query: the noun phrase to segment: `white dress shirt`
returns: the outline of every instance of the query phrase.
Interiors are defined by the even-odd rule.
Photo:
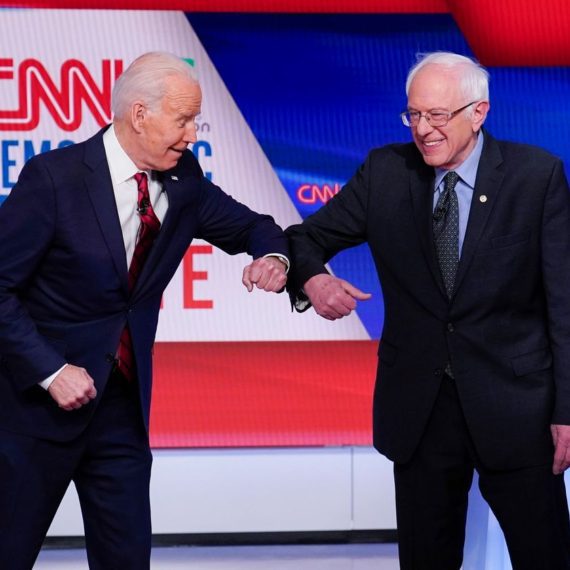
[[[103,135],[103,140],[120,222],[125,246],[127,268],[133,256],[140,224],[140,218],[137,211],[138,188],[134,176],[139,170],[120,145],[115,133],[113,124]],[[162,191],[162,185],[158,181],[154,172],[144,171],[147,175],[150,200],[154,211],[160,222],[163,222],[168,206],[167,193]]]

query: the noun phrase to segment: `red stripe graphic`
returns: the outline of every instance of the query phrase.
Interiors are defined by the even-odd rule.
[[[570,8],[567,0],[502,0],[498,2],[494,0],[353,0],[349,2],[342,0],[256,0],[13,0],[3,6],[42,8],[177,10],[188,12],[249,12],[272,13],[386,13],[417,14],[451,13],[479,61],[488,66],[570,66]]]
[[[42,0],[14,0],[3,5],[38,8],[114,9],[137,9],[178,10],[188,12],[255,12],[266,13],[271,12],[320,13],[442,13],[449,12],[445,0],[352,0],[349,4],[344,0],[275,0],[271,1],[263,0]]]

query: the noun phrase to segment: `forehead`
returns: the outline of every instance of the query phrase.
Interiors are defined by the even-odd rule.
[[[429,64],[418,71],[411,82],[408,95],[408,103],[411,107],[418,108],[426,107],[427,108],[446,107],[455,104],[460,97],[460,78],[457,70],[450,69],[441,65],[433,64]]]
[[[199,84],[187,78],[179,76],[173,76],[166,79],[166,88],[164,98],[164,103],[168,106],[176,109],[185,110],[200,110],[202,96]]]

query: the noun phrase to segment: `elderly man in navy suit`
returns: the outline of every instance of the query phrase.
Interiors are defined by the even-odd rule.
[[[375,150],[339,194],[314,215],[288,230],[294,272],[289,277],[291,291],[299,310],[311,305],[327,320],[348,315],[366,295],[351,284],[327,273],[323,264],[341,250],[367,241],[371,249],[384,296],[385,314],[374,399],[374,445],[394,463],[399,549],[402,570],[459,570],[462,560],[468,493],[474,470],[478,470],[480,490],[503,528],[514,570],[568,570],[570,566],[570,531],[563,473],[570,463],[570,196],[561,161],[538,148],[496,140],[482,128],[489,109],[488,72],[465,56],[442,52],[425,55],[409,72],[406,88],[409,103],[401,119],[411,129],[413,143],[391,145]]]
[[[0,210],[0,563],[0,567],[12,570],[31,570],[52,519],[70,482],[74,481],[80,498],[90,569],[149,569],[151,532],[149,496],[151,461],[148,426],[151,392],[152,347],[155,335],[161,296],[193,238],[202,238],[232,255],[247,251],[255,260],[244,269],[242,280],[250,292],[254,286],[267,291],[279,291],[285,286],[288,250],[286,237],[269,216],[257,214],[236,201],[206,179],[188,145],[196,141],[195,120],[201,109],[201,90],[187,63],[169,53],[148,53],[135,60],[116,83],[113,93],[114,123],[81,144],[39,155],[26,164],[15,187]]]

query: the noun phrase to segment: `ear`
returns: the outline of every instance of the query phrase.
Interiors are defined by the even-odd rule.
[[[472,128],[474,132],[478,132],[481,128],[485,120],[486,120],[487,114],[490,108],[490,103],[487,101],[479,101],[474,107],[471,120],[472,122]]]
[[[136,101],[131,107],[131,121],[133,128],[136,132],[140,132],[143,129],[145,120],[146,120],[148,111],[146,106],[141,101]]]

